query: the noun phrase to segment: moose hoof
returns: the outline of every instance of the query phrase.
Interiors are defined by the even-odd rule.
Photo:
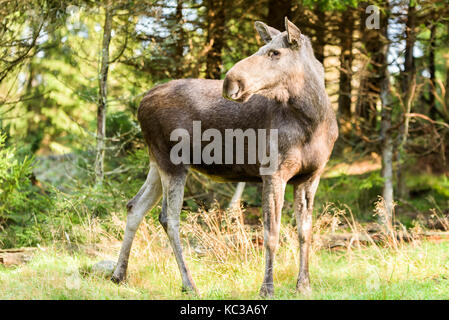
[[[121,283],[125,278],[125,273],[114,273],[111,278],[111,281],[117,284]]]
[[[190,284],[188,285],[182,285],[182,293],[188,294],[192,294],[198,296],[199,296],[199,294],[198,290],[195,285]]]
[[[300,294],[309,296],[312,292],[312,290],[309,282],[299,282],[299,280],[296,286],[296,291]]]
[[[116,284],[119,284],[124,280],[120,277],[112,276],[111,279],[112,282]]]
[[[264,284],[261,288],[259,294],[263,297],[270,297],[274,295],[274,287],[271,283],[270,285]]]

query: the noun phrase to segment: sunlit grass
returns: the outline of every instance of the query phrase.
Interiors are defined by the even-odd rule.
[[[309,296],[301,296],[294,291],[298,269],[296,243],[286,243],[284,238],[283,244],[279,250],[275,266],[275,299],[447,299],[449,295],[449,243],[416,242],[411,244],[401,244],[397,250],[375,246],[340,251],[314,250],[311,255],[311,279],[314,292]],[[83,270],[102,259],[114,259],[117,254],[117,246],[103,247],[97,255],[88,254],[82,250],[75,252],[53,248],[38,252],[28,264],[13,268],[0,267],[0,299],[183,299],[198,298],[181,293],[181,281],[176,263],[167,242],[158,231],[150,242],[145,235],[146,228],[142,228],[134,246],[126,284],[116,285],[107,279],[90,274],[85,274]],[[245,258],[236,254],[228,255],[228,259],[223,262],[210,252],[200,256],[187,246],[185,251],[190,269],[200,291],[200,299],[261,299],[258,294],[263,275],[263,250],[255,249]]]

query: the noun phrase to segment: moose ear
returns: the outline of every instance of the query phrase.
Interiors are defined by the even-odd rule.
[[[287,39],[289,44],[294,45],[298,45],[300,40],[301,32],[299,28],[285,17],[285,26],[287,33]]]
[[[255,22],[255,27],[262,39],[265,43],[271,42],[272,38],[281,33],[280,31],[265,24],[265,23],[258,21]]]

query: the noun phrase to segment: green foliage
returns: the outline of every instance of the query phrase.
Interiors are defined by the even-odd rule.
[[[449,197],[449,178],[444,175],[438,176],[427,174],[422,174],[420,175],[409,175],[407,178],[407,187],[412,193],[412,199],[417,203],[417,207],[422,208],[426,206],[427,199],[430,197],[434,199],[437,202],[434,204],[442,204],[443,207],[449,205],[449,202],[445,203]],[[418,196],[413,196],[414,193]]]
[[[4,221],[9,220],[17,221],[21,220],[21,216],[16,214],[17,209],[21,207],[23,202],[27,201],[27,193],[24,192],[29,183],[29,175],[31,174],[32,164],[32,158],[26,158],[22,161],[20,161],[16,158],[15,151],[12,147],[5,147],[5,135],[1,134],[0,137],[0,219]]]
[[[318,0],[320,1],[314,0],[306,0],[302,2],[304,3],[303,4],[308,7],[313,7],[318,6],[321,10],[325,11],[338,10],[344,10],[349,8],[347,7],[351,7],[353,8],[357,7],[357,6],[360,1],[361,0]]]
[[[111,174],[103,184],[96,184],[93,178],[89,173],[90,169],[87,164],[93,160],[88,153],[74,153],[73,158],[67,160],[64,167],[57,162],[65,160],[54,160],[42,158],[37,164],[32,158],[19,158],[21,148],[5,147],[4,143],[5,135],[0,135],[0,247],[15,247],[44,245],[59,241],[67,241],[78,244],[94,242],[98,240],[89,230],[95,227],[120,237],[123,231],[110,221],[115,214],[125,220],[125,204],[138,191],[146,177],[148,170],[148,154],[146,149],[138,149],[134,152],[116,158],[111,157],[107,163],[109,167],[117,168],[115,161],[120,162],[126,170]],[[129,122],[123,121],[124,117],[118,116],[112,123],[110,127],[121,131],[130,129]],[[52,181],[53,185],[36,181],[33,171],[44,173],[47,180]],[[67,173],[61,176],[61,170]]]
[[[360,190],[368,190],[374,188],[379,188],[383,186],[384,180],[381,176],[379,171],[374,171],[368,176],[361,180],[358,186]]]
[[[1,134],[0,137],[0,212],[7,214],[11,212],[11,208],[13,208],[19,203],[26,199],[26,195],[20,193],[22,185],[29,181],[29,175],[31,174],[32,164],[32,158],[25,158],[22,162],[15,158],[15,150],[11,147],[5,148],[5,135]]]
[[[112,147],[116,147],[115,154],[119,154],[123,155],[131,150],[139,143],[143,143],[143,138],[139,127],[137,123],[133,121],[131,116],[129,112],[117,111],[119,112],[114,112],[107,115],[106,124],[106,136],[110,138],[112,143]]]
[[[16,148],[10,147],[5,147],[5,134],[0,135],[0,229],[8,228],[0,234],[0,243],[6,246],[17,245],[33,245],[37,243],[41,240],[37,231],[40,229],[38,222],[48,207],[51,203],[51,199],[40,193],[38,188],[33,185],[31,180],[33,164],[33,158],[24,157],[21,161],[18,157]]]
[[[321,179],[319,187],[316,196],[316,212],[321,212],[324,207],[327,203],[333,203],[338,206],[348,206],[351,210],[355,217],[366,221],[372,219],[373,205],[382,189],[382,180],[379,171],[376,171],[372,173],[357,176],[355,175],[341,175],[337,177]]]
[[[433,187],[435,191],[441,195],[447,197],[445,198],[449,198],[449,179],[447,176],[443,176],[442,178],[437,180],[437,183],[434,184]]]

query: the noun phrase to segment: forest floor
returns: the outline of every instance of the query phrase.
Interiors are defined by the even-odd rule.
[[[70,250],[55,247],[39,248],[28,263],[8,268],[0,265],[0,299],[199,299],[260,299],[258,292],[263,276],[264,262],[262,250],[257,248],[224,253],[212,252],[198,253],[199,249],[187,248],[186,253],[187,261],[200,292],[200,297],[190,296],[181,292],[179,272],[174,258],[169,247],[156,245],[141,232],[131,256],[127,280],[124,284],[116,285],[107,278],[94,275],[89,270],[94,263],[105,259],[115,261],[120,244],[117,240],[102,244]],[[313,292],[309,297],[295,293],[295,286],[298,269],[297,246],[288,244],[284,241],[279,250],[276,261],[274,274],[275,284],[275,299],[447,299],[449,295],[449,242],[417,241],[399,244],[397,248],[374,245],[348,248],[338,250],[322,249],[312,249],[310,270]],[[289,237],[284,229],[284,240]]]
[[[157,219],[160,205],[146,216],[136,236],[130,258],[127,281],[117,286],[106,277],[92,273],[92,266],[99,261],[117,259],[126,222],[124,205],[129,198],[122,194],[107,197],[107,201],[93,194],[86,198],[84,191],[69,197],[68,193],[61,194],[64,200],[59,206],[59,210],[52,221],[59,221],[50,230],[45,247],[35,248],[29,258],[15,266],[4,266],[0,258],[0,299],[262,299],[258,294],[264,271],[264,255],[260,203],[254,200],[259,193],[256,187],[250,185],[246,189],[244,210],[228,211],[215,207],[194,212],[189,208],[181,213],[181,235],[187,262],[200,293],[199,297],[182,293],[180,274],[166,235]],[[275,295],[272,299],[447,299],[449,295],[449,240],[442,238],[420,237],[430,229],[449,230],[449,178],[427,174],[410,175],[408,181],[410,196],[407,200],[401,199],[397,210],[393,233],[382,231],[376,223],[378,215],[382,215],[382,202],[379,197],[382,181],[379,177],[379,160],[373,157],[360,160],[355,166],[336,164],[321,181],[317,195],[313,229],[314,239],[310,256],[310,272],[313,292],[307,296],[295,293],[298,268],[298,240],[292,206],[292,188],[287,190],[281,228],[280,245],[274,267]],[[92,199],[104,209],[96,211],[84,204]],[[340,239],[329,245],[320,240],[339,235]],[[359,240],[352,238],[341,241],[341,235],[360,234]],[[408,237],[405,242],[395,240],[401,234]],[[24,229],[22,236],[27,236],[28,229]],[[117,205],[110,205],[113,199]]]

